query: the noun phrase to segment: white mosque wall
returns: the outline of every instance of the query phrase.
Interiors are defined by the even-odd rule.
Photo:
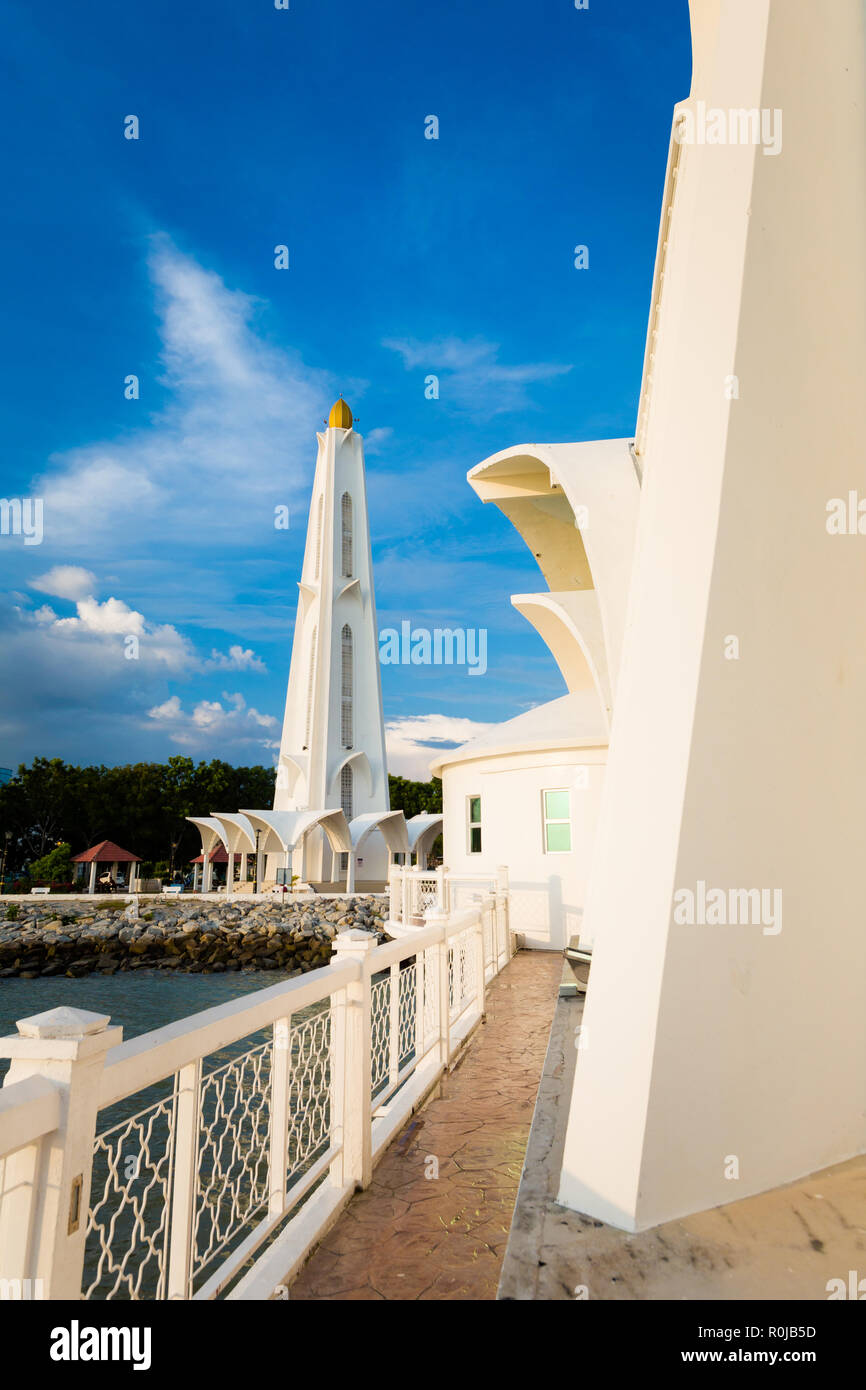
[[[561,950],[575,934],[585,940],[583,910],[605,768],[606,748],[505,753],[442,766],[444,862],[451,874],[495,876],[499,865],[508,865],[512,926],[531,948]],[[547,852],[545,846],[544,791],[566,790],[569,796],[570,852]],[[469,801],[478,796],[481,801],[481,853],[471,853]]]
[[[828,533],[827,501],[866,491],[861,442],[866,349],[866,176],[863,0],[720,0],[692,5],[695,69],[692,97],[718,108],[774,108],[784,115],[781,153],[733,143],[681,146],[655,352],[638,538],[587,922],[596,941],[584,1023],[591,1043],[578,1057],[559,1199],[575,1209],[632,1230],[763,1191],[866,1149],[866,947],[860,867],[866,835],[866,535]],[[757,887],[782,894],[778,923],[676,922],[673,895],[701,884],[727,891]]]

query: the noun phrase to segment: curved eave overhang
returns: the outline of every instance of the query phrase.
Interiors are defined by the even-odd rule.
[[[552,593],[595,591],[601,620],[611,695],[615,694],[634,548],[640,488],[630,440],[620,439],[568,444],[523,444],[494,454],[471,469],[467,479],[482,501],[495,503],[509,519],[535,557]]]
[[[407,821],[407,827],[410,851],[415,852],[428,847],[441,831],[443,822],[443,815],[439,813],[421,813]]]
[[[197,827],[201,836],[202,853],[208,856],[219,843],[228,851],[229,847],[222,824],[214,817],[189,817],[185,818]]]
[[[470,745],[451,750],[429,765],[432,776],[441,777],[443,770],[447,767],[466,762],[482,761],[507,756],[555,751],[568,751],[577,752],[587,749],[608,748],[608,738],[602,734],[590,736],[572,738],[561,735],[532,740],[524,739],[518,741],[503,739],[502,744],[488,744],[475,748]]]
[[[254,829],[258,829],[264,838],[264,844],[260,843],[260,848],[269,853],[281,851],[291,853],[305,836],[317,825],[324,831],[332,848],[337,852],[351,852],[352,847],[348,824],[342,810],[304,811],[271,811],[244,809],[242,814],[248,817]]]
[[[512,596],[511,603],[536,629],[555,658],[570,694],[593,688],[599,697],[606,729],[609,734],[612,705],[612,696],[602,622],[597,596],[594,590],[587,592],[544,593]]]
[[[349,828],[353,849],[357,852],[370,834],[377,830],[381,833],[389,850],[395,853],[405,853],[409,851],[409,840],[405,818],[401,810],[384,812],[370,812],[354,818],[349,824]]]
[[[222,839],[227,849],[236,853],[255,853],[255,833],[253,825],[246,815],[234,813],[219,813],[211,812],[211,819],[215,820],[222,828]]]

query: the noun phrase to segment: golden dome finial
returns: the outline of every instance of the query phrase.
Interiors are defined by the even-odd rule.
[[[351,429],[353,424],[353,417],[350,409],[341,396],[331,409],[328,419],[328,426],[345,429]]]

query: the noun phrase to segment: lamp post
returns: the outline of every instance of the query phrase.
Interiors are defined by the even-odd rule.
[[[5,885],[5,878],[7,859],[10,842],[13,834],[10,830],[6,830],[4,836],[4,840],[2,864],[2,870],[0,870],[0,894],[3,890]]]

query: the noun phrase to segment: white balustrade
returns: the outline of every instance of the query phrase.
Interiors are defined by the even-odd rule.
[[[0,1039],[0,1055],[13,1058],[0,1098],[0,1278],[34,1282],[49,1298],[148,1299],[269,1298],[293,1274],[353,1191],[369,1186],[374,1163],[483,1018],[485,983],[511,959],[507,883],[489,884],[479,903],[448,913],[449,877],[446,872],[395,868],[390,874],[393,940],[383,945],[358,928],[337,935],[330,965],[165,1026],[125,1043],[106,1017],[60,1008],[19,1023],[19,1035]]]

